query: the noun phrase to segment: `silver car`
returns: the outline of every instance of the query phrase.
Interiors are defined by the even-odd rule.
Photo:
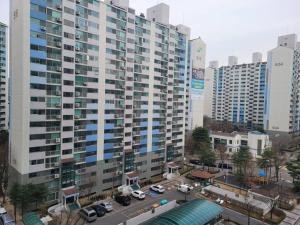
[[[92,222],[96,220],[97,219],[97,215],[95,210],[94,209],[90,207],[85,207],[87,208],[82,208],[79,212],[81,216],[82,217],[88,222]]]
[[[113,210],[113,206],[112,205],[110,202],[103,202],[99,203],[99,205],[106,209],[107,212],[109,212]]]

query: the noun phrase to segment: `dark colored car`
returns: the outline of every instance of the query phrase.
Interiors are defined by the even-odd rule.
[[[225,163],[219,163],[218,166],[218,168],[220,168],[232,170],[232,168],[233,170],[232,165]]]
[[[106,213],[106,209],[103,207],[99,205],[92,205],[91,208],[93,208],[95,211],[98,217],[101,217],[105,215]]]
[[[131,201],[131,200],[130,196],[116,195],[115,197],[115,201],[124,206],[126,206],[130,205]]]
[[[198,165],[202,165],[201,164],[200,160],[194,159],[192,159],[188,161],[192,164]]]

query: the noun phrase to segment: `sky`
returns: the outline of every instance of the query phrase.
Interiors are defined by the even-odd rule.
[[[251,57],[252,53],[257,51],[262,52],[265,60],[268,51],[275,47],[277,42],[277,36],[295,32],[299,37],[300,42],[300,0],[183,0],[130,0],[130,7],[136,9],[137,13],[146,12],[146,9],[156,4],[163,2],[170,6],[170,23],[174,25],[180,24],[184,24],[191,27],[192,38],[201,37],[207,45],[207,51],[206,64],[212,60],[218,60],[221,65],[227,65],[227,59],[229,55],[234,55],[238,57],[240,63],[244,63],[251,62]],[[0,0],[0,21],[8,24],[9,16],[9,0]]]

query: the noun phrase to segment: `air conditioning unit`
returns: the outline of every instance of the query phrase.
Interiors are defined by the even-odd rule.
[[[80,103],[75,103],[75,107],[78,108],[80,107]]]
[[[57,67],[56,70],[58,72],[62,72],[62,67]]]
[[[79,126],[74,126],[74,129],[77,130],[79,129]]]
[[[42,31],[46,31],[46,27],[45,26],[41,26],[40,28]]]
[[[75,26],[76,28],[80,28],[79,24],[76,24]]]
[[[76,180],[75,183],[75,185],[79,185],[80,184],[80,180]]]
[[[56,117],[57,119],[61,119],[61,115],[57,115]]]
[[[60,18],[56,18],[56,22],[61,23],[62,21],[62,19]]]
[[[55,174],[54,177],[56,179],[60,178],[60,174]]]
[[[62,95],[61,94],[61,91],[57,91],[54,93],[58,96]]]
[[[125,67],[123,66],[120,67],[121,70],[125,70]]]
[[[79,139],[78,137],[74,137],[74,141],[76,142],[80,140]]]
[[[75,37],[78,41],[79,40],[81,36],[78,34],[76,34]]]
[[[87,86],[87,82],[85,82],[84,81],[83,86]]]
[[[123,59],[121,60],[126,61],[126,58],[124,56],[120,58]]]
[[[60,102],[59,104],[58,102],[56,105],[57,108],[60,108],[61,106]]]
[[[80,97],[81,93],[79,92],[75,92],[75,96],[78,97]]]
[[[76,74],[80,74],[82,72],[80,70],[76,70],[75,72]]]
[[[76,0],[76,3],[80,4],[82,2],[80,0]]]
[[[58,46],[60,48],[62,46],[61,42],[56,42],[55,46],[56,45],[57,48]]]
[[[80,12],[78,11],[76,11],[76,15],[79,16],[80,16]]]
[[[62,10],[62,6],[60,5],[56,5],[56,9],[61,10]]]
[[[57,163],[56,161],[53,165],[56,167],[60,166],[59,165],[58,161]]]
[[[75,58],[75,62],[78,63],[80,62],[80,59],[79,58]]]
[[[76,118],[74,119],[79,119],[81,117],[78,115],[73,116]]]
[[[60,143],[60,138],[56,138],[55,141],[56,143]]]
[[[80,47],[78,46],[76,46],[75,49],[76,51],[80,51]]]

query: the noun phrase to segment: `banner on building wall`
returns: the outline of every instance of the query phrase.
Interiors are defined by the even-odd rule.
[[[201,68],[192,68],[192,72],[191,89],[191,94],[194,95],[201,95],[203,93],[204,89],[204,74],[205,70]]]

